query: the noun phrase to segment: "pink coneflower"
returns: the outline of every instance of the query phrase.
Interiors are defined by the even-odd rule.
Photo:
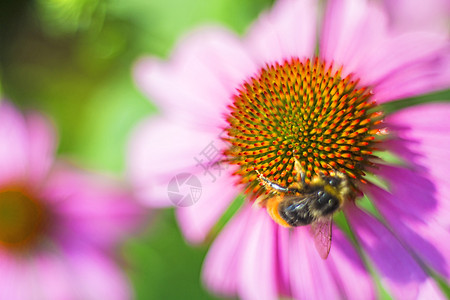
[[[204,279],[208,287],[219,294],[239,296],[246,299],[274,299],[283,296],[299,299],[369,299],[377,297],[375,277],[392,296],[401,299],[444,297],[431,273],[450,280],[449,254],[445,247],[450,242],[447,167],[448,161],[450,105],[433,103],[391,112],[389,102],[432,92],[436,99],[448,92],[435,92],[450,86],[449,59],[449,40],[444,30],[418,32],[398,26],[391,30],[386,12],[376,2],[336,0],[329,1],[322,17],[316,1],[285,1],[279,2],[252,26],[243,40],[221,28],[206,28],[193,33],[181,42],[169,64],[154,58],[140,60],[136,70],[138,85],[161,106],[162,115],[142,123],[132,138],[130,148],[130,175],[139,198],[151,206],[170,206],[168,190],[182,193],[174,184],[199,187],[188,181],[186,174],[193,174],[201,181],[202,193],[192,207],[178,207],[176,211],[182,231],[190,242],[201,242],[211,235],[232,209],[227,209],[239,193],[246,196],[244,203],[213,243],[204,265]],[[334,216],[331,250],[320,246],[327,245],[330,216]],[[306,195],[315,198],[315,206],[292,200]],[[329,207],[322,215],[304,210]]]
[[[113,183],[111,179],[106,179],[59,164],[53,164],[55,140],[53,132],[44,119],[36,114],[22,115],[9,103],[2,101],[0,107],[0,299],[130,299],[132,294],[125,276],[120,270],[113,257],[113,253],[119,242],[137,226],[140,218],[139,206],[131,200],[125,191]]]

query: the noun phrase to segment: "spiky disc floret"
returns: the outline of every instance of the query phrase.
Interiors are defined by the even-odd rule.
[[[297,176],[294,166],[295,159],[299,160],[308,181],[316,174],[327,175],[335,171],[346,174],[356,182],[364,180],[365,170],[370,166],[377,135],[381,131],[377,128],[383,116],[372,99],[372,94],[369,88],[360,86],[352,74],[342,78],[342,68],[337,68],[318,59],[313,60],[294,58],[281,64],[277,63],[262,68],[257,76],[244,83],[233,97],[233,103],[230,107],[231,111],[227,119],[229,126],[226,130],[229,147],[225,152],[228,163],[239,165],[238,173],[241,183],[247,184],[248,190],[258,194],[263,191],[257,179],[256,169],[267,178],[284,186],[288,186]]]

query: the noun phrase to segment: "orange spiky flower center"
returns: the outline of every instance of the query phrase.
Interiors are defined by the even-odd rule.
[[[0,248],[3,247],[13,250],[22,250],[27,249],[40,237],[44,230],[45,220],[45,211],[41,202],[35,199],[22,189],[12,188],[14,189],[0,190]]]
[[[383,115],[372,98],[372,93],[368,87],[360,86],[352,74],[342,78],[342,68],[337,68],[319,59],[314,60],[294,58],[281,64],[277,63],[262,68],[258,75],[245,82],[234,96],[227,120],[229,125],[226,129],[229,147],[225,152],[228,162],[239,166],[236,174],[240,176],[240,183],[247,184],[247,192],[262,193],[263,189],[259,183],[257,171],[268,179],[283,186],[288,186],[298,177],[294,167],[295,159],[300,163],[307,181],[320,174],[328,175],[338,171],[345,174],[355,182],[365,182],[364,177],[368,166],[372,165],[373,152],[380,130],[377,125],[381,122]]]

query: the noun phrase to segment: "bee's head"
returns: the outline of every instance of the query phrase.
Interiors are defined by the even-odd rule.
[[[322,215],[326,215],[334,213],[340,206],[340,202],[337,195],[335,195],[335,193],[330,192],[326,190],[317,190],[316,193],[316,201],[312,202],[311,207],[315,209],[313,210],[320,211]]]

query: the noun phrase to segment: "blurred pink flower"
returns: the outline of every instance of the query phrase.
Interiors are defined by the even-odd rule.
[[[21,115],[9,102],[4,101],[0,102],[0,299],[128,299],[133,296],[126,278],[115,261],[113,253],[119,242],[136,229],[142,217],[138,204],[132,202],[132,197],[111,180],[89,174],[61,164],[54,164],[53,160],[55,139],[52,129],[42,117],[36,114]]]
[[[342,65],[341,79],[350,74],[358,87],[370,89],[369,99],[381,104],[450,87],[449,40],[446,32],[439,30],[406,30],[401,26],[390,28],[386,12],[374,1],[346,0],[329,0],[322,19],[317,1],[277,1],[272,10],[262,15],[243,39],[222,28],[210,27],[196,31],[181,41],[168,63],[152,57],[143,59],[136,66],[135,77],[142,90],[161,107],[161,114],[145,121],[137,127],[129,146],[129,175],[138,197],[145,203],[154,207],[172,206],[167,190],[174,176],[183,173],[195,174],[202,182],[202,192],[197,203],[188,207],[177,207],[176,213],[182,230],[188,241],[195,243],[205,241],[232,202],[239,194],[259,187],[255,170],[285,178],[291,171],[289,163],[279,163],[283,168],[269,172],[267,165],[255,163],[260,158],[251,150],[274,136],[267,127],[260,127],[262,114],[279,125],[288,113],[282,106],[271,106],[279,99],[292,106],[292,65],[296,59],[307,65],[316,58],[335,72]],[[428,266],[448,281],[450,277],[450,253],[446,248],[450,241],[448,164],[450,103],[431,103],[401,110],[385,116],[382,124],[386,128],[376,127],[379,134],[389,133],[375,147],[394,153],[403,161],[403,165],[375,159],[365,154],[359,157],[366,163],[360,170],[354,165],[338,168],[355,179],[357,188],[371,199],[375,209],[361,209],[359,200],[347,202],[342,209],[352,234],[352,239],[333,223],[333,245],[327,260],[322,260],[316,252],[308,226],[285,228],[274,222],[265,209],[259,208],[247,200],[213,243],[205,262],[203,275],[207,286],[218,294],[239,296],[245,299],[277,299],[280,295],[300,299],[371,299],[377,296],[369,269],[373,267],[387,291],[397,299],[444,298],[437,284],[423,266]],[[235,155],[223,138],[233,143],[237,140],[233,130],[240,131],[242,144],[249,146]],[[363,173],[372,173],[388,184],[389,191],[371,182]],[[317,175],[320,162],[306,153],[311,161],[302,160]],[[275,73],[273,81],[261,79],[263,70],[271,70]],[[270,98],[273,88],[286,96]],[[230,154],[238,163],[224,166],[223,161],[230,161]],[[283,114],[269,112],[272,107],[281,109]],[[277,86],[273,83],[281,77],[286,80]],[[268,160],[277,158],[278,154],[264,157]],[[260,95],[269,101],[254,100]],[[263,142],[250,145],[253,140]],[[246,185],[235,185],[238,180]]]

